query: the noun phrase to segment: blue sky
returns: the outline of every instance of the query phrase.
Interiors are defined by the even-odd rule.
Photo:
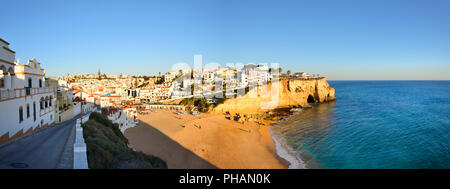
[[[333,80],[386,79],[450,79],[450,0],[347,0],[249,1],[245,0],[159,1],[93,1],[69,0],[47,1],[0,0],[3,17],[0,21],[0,37],[11,43],[10,48],[16,51],[16,57],[23,63],[28,59],[35,57],[42,63],[47,72],[47,76],[60,76],[68,73],[75,74],[97,73],[99,67],[103,73],[115,74],[152,75],[158,72],[167,72],[176,62],[185,62],[192,65],[194,54],[203,54],[203,63],[216,62],[224,65],[229,62],[256,63],[278,62],[284,70],[303,71],[321,74]]]

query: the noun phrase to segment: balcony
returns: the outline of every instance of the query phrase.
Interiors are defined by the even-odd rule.
[[[7,89],[1,89],[0,92],[0,101],[4,101],[18,98],[25,97],[25,96],[41,94],[48,93],[53,93],[53,88],[43,87],[45,88],[30,88],[26,87],[28,88]]]

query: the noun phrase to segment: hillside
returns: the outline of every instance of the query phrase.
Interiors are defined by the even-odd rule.
[[[94,112],[90,116],[89,120],[83,126],[83,133],[87,147],[88,166],[92,169],[140,169],[163,168],[167,168],[166,162],[157,157],[147,155],[141,152],[137,152],[128,146],[128,141],[119,129],[117,125],[113,123],[102,115]]]

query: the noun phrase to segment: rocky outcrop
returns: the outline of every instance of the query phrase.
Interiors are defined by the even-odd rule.
[[[267,112],[273,112],[273,110],[286,109],[301,107],[311,107],[309,103],[321,103],[335,100],[335,91],[324,78],[316,78],[312,79],[282,79],[276,82],[268,83],[267,85],[251,89],[248,93],[243,96],[226,100],[223,104],[220,104],[213,109],[212,112],[219,113],[225,113],[231,115],[238,116],[239,118],[246,117],[249,119],[257,117]]]

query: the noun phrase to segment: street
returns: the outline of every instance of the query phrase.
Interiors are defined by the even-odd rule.
[[[74,130],[76,120],[75,118],[65,122],[57,124],[48,128],[29,134],[31,136],[25,136],[7,145],[0,147],[0,169],[13,169],[17,168],[38,169],[53,169],[58,168],[58,164],[62,158],[63,155],[68,153],[63,153],[66,147],[73,145],[73,141],[68,141],[70,137],[72,130]],[[64,164],[69,164],[70,158],[65,157]],[[67,146],[66,142],[70,142]]]

